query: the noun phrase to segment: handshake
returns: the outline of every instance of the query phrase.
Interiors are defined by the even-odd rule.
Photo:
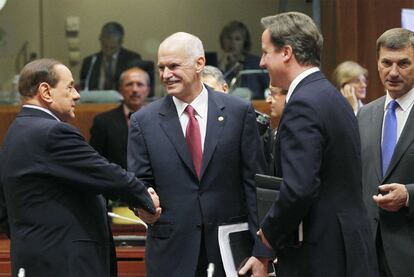
[[[160,203],[158,195],[152,187],[150,187],[149,189],[148,187],[148,192],[150,195],[154,204],[155,208],[155,214],[152,214],[142,209],[136,208],[132,209],[135,215],[137,216],[146,223],[148,224],[152,224],[156,222],[160,217],[162,210],[161,206],[160,208]]]

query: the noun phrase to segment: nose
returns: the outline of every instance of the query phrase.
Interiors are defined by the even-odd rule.
[[[389,74],[393,77],[399,76],[398,65],[395,63],[393,63]]]
[[[262,68],[266,68],[264,59],[264,55],[262,55],[260,61],[259,66]]]
[[[266,102],[270,104],[272,102],[272,98],[270,95],[266,97]]]
[[[172,71],[170,70],[166,67],[166,69],[165,67],[161,73],[161,79],[167,79],[171,77],[172,75]]]
[[[74,100],[76,101],[80,99],[80,94],[79,93],[75,88],[73,91],[74,96],[73,97]]]

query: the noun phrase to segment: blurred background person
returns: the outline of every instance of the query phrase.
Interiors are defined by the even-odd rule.
[[[210,65],[206,65],[203,70],[201,76],[201,81],[215,90],[220,92],[227,93],[229,92],[229,87],[225,79],[224,78],[223,73],[216,67]]]
[[[119,22],[107,22],[102,28],[99,39],[101,44],[101,51],[85,58],[82,64],[80,74],[80,82],[82,90],[116,90],[118,87],[119,75],[128,67],[128,63],[132,60],[142,59],[141,58],[140,54],[126,49],[122,47],[124,35],[124,28]]]
[[[266,99],[266,101],[270,107],[270,116],[275,128],[269,128],[267,132],[262,136],[264,150],[265,156],[268,166],[269,175],[275,176],[275,168],[274,157],[278,154],[274,153],[275,149],[273,146],[275,142],[278,127],[284,108],[288,91],[288,90],[273,86],[269,85],[269,94]]]
[[[99,153],[110,161],[119,165],[126,169],[127,167],[127,145],[129,118],[132,113],[138,111],[145,103],[150,90],[150,78],[146,71],[137,67],[132,67],[121,74],[120,79],[119,92],[124,98],[123,103],[114,109],[100,114],[95,117],[90,131],[91,135],[90,142],[91,146]]]
[[[232,21],[224,26],[220,34],[220,44],[223,54],[219,61],[218,66],[223,73],[224,71],[224,79],[232,86],[235,79],[241,70],[252,69],[257,69],[258,72],[250,74],[245,74],[239,77],[237,85],[241,87],[248,87],[251,91],[251,99],[264,99],[264,92],[269,82],[267,74],[259,72],[261,69],[259,65],[260,61],[260,57],[249,53],[251,46],[250,34],[246,26],[242,22],[236,21]]]
[[[360,108],[364,105],[362,101],[366,98],[366,94],[368,71],[357,63],[353,61],[345,61],[338,65],[335,69],[332,77],[335,84],[338,89],[348,101],[351,105],[356,115]]]

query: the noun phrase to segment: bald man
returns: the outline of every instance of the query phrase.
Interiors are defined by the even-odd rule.
[[[121,74],[120,79],[119,92],[124,98],[123,103],[114,109],[100,114],[96,116],[90,131],[91,134],[90,143],[92,147],[111,162],[121,165],[125,170],[127,167],[127,145],[128,127],[130,114],[139,110],[145,103],[151,88],[149,75],[143,69],[136,67],[132,67]]]
[[[162,211],[160,219],[142,211],[138,212],[140,217],[151,224],[148,230],[146,245],[146,262],[147,276],[206,276],[206,270],[209,263],[215,263],[215,277],[225,276],[218,243],[218,225],[237,221],[248,221],[251,235],[255,243],[251,259],[255,276],[267,276],[267,259],[268,251],[255,236],[258,227],[254,176],[256,169],[256,147],[259,137],[255,121],[255,114],[251,105],[236,97],[214,91],[201,83],[201,75],[205,64],[204,49],[200,39],[188,33],[175,33],[164,40],[159,47],[158,56],[159,77],[168,95],[142,108],[131,116],[128,146],[128,168],[148,186],[152,186],[160,197]]]

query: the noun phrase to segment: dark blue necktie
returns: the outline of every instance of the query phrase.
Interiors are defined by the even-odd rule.
[[[397,122],[396,118],[395,109],[400,105],[394,100],[392,100],[387,107],[383,130],[382,153],[382,175],[384,176],[387,170],[391,160],[397,140]]]

